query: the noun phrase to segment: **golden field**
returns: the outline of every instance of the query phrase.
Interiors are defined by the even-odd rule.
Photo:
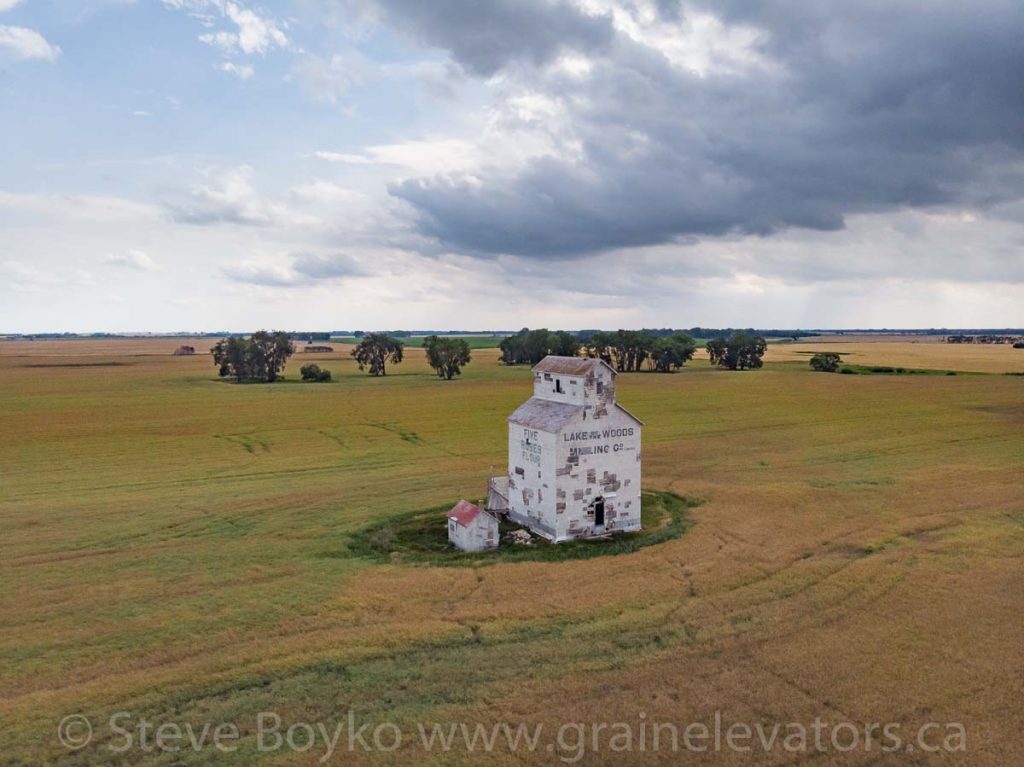
[[[618,398],[644,421],[644,486],[704,499],[683,537],[626,555],[575,561],[438,567],[372,562],[347,552],[347,535],[383,518],[484,494],[487,472],[505,463],[505,416],[531,392],[529,371],[497,365],[497,350],[479,350],[459,381],[440,382],[415,350],[383,380],[360,374],[341,345],[331,354],[294,356],[283,384],[239,386],[216,380],[204,339],[195,358],[169,355],[182,340],[0,341],[0,701],[1,765],[184,764],[320,764],[324,749],[259,751],[253,735],[258,712],[275,711],[284,722],[394,722],[410,737],[394,753],[337,750],[330,764],[621,764],[1008,765],[1024,763],[1024,376],[1024,351],[1003,347],[881,342],[772,344],[763,371],[715,371],[699,358],[678,374],[623,374]],[[528,722],[554,729],[567,722],[711,722],[717,712],[726,723],[896,722],[909,735],[924,722],[964,723],[967,751],[954,753],[856,751],[679,753],[562,749],[426,752],[411,737],[417,722]],[[235,722],[242,732],[237,751],[110,751],[116,740],[103,724],[119,710],[158,723]],[[805,352],[839,350],[847,362],[975,372],[985,375],[830,375],[810,372]],[[63,716],[81,713],[93,721],[97,736],[82,750],[67,750],[55,735]],[[310,359],[333,371],[331,384],[296,383],[298,367]]]

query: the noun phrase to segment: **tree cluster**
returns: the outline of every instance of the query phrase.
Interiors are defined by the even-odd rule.
[[[580,343],[572,334],[566,331],[551,332],[546,329],[533,329],[524,328],[517,333],[502,340],[499,345],[502,362],[508,365],[526,364],[535,365],[548,355],[575,356],[579,353]]]
[[[711,364],[734,370],[754,369],[761,368],[763,364],[763,356],[766,351],[766,342],[764,336],[758,336],[746,331],[736,331],[727,338],[718,338],[707,341],[706,348],[709,354]]]
[[[312,363],[300,367],[300,374],[303,381],[322,382],[329,382],[332,377],[331,371],[326,369],[322,369],[318,364]]]
[[[451,380],[461,373],[461,368],[471,361],[471,350],[467,340],[431,335],[424,339],[423,343],[426,353],[428,363],[436,372],[439,377],[445,380]]]
[[[249,337],[233,336],[217,341],[211,352],[220,377],[233,377],[238,382],[260,382],[269,383],[278,380],[288,358],[296,351],[288,333],[280,331],[264,331],[260,330]]]
[[[386,363],[398,364],[402,362],[404,346],[403,342],[392,336],[381,333],[369,333],[362,336],[361,342],[349,353],[357,360],[359,370],[368,369],[371,376],[386,376]]]
[[[809,362],[811,368],[816,371],[833,373],[839,370],[841,363],[841,358],[839,354],[834,352],[824,352],[815,354],[812,356]]]
[[[679,332],[666,336],[657,335],[651,331],[620,330],[614,332],[596,331],[590,335],[584,346],[587,356],[601,359],[621,372],[635,372],[641,370],[644,363],[650,370],[667,373],[680,368],[693,357],[696,347],[694,339],[685,333]]]

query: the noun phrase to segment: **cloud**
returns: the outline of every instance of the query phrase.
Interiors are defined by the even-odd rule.
[[[846,227],[848,217],[913,209],[985,209],[1024,196],[1024,105],[1019,84],[1024,76],[1021,42],[1024,6],[992,0],[968,7],[940,2],[923,15],[914,1],[836,6],[826,13],[797,0],[752,4],[737,1],[686,5],[678,16],[631,14],[627,5],[617,8],[615,39],[573,74],[555,64],[528,77],[515,70],[516,56],[481,57],[470,69],[487,76],[503,68],[504,89],[559,99],[564,111],[556,117],[535,116],[538,126],[557,121],[555,151],[527,158],[513,167],[496,167],[485,154],[474,167],[443,175],[423,174],[390,184],[389,193],[411,205],[419,232],[451,251],[491,257],[507,254],[544,259],[580,258],[602,251],[731,236],[767,237],[791,228],[833,233]],[[720,42],[706,51],[706,67],[698,71],[673,53],[670,29],[690,30],[695,16],[715,18],[706,24]],[[457,58],[467,56],[478,16],[430,38]],[[401,6],[418,28],[434,30],[436,6],[387,3],[392,11]],[[551,8],[528,2],[519,9],[539,24]],[[503,19],[503,7],[486,17],[493,21]],[[502,109],[509,115],[513,101],[506,96]]]
[[[309,252],[296,252],[288,255],[285,261],[275,260],[246,261],[224,267],[222,271],[230,279],[236,282],[271,287],[288,287],[307,286],[323,282],[364,275],[365,273],[355,260],[344,254],[317,254]]]
[[[23,0],[0,0],[0,12],[8,11],[12,9],[19,4]]]
[[[333,205],[341,203],[365,202],[365,195],[355,190],[325,180],[315,180],[310,182],[293,186],[290,190],[291,197],[302,203],[322,204]]]
[[[362,155],[342,153],[327,151],[317,151],[313,154],[319,158],[330,162],[354,164],[370,164],[374,162],[371,158]]]
[[[225,54],[263,55],[276,48],[285,48],[289,46],[289,41],[281,22],[259,14],[239,3],[228,0],[163,0],[164,5],[170,8],[183,11],[197,19],[205,26],[212,27],[225,20],[231,23],[233,27],[203,34],[198,37],[201,41],[221,50]]]
[[[318,151],[313,155],[328,162],[358,165],[374,165],[391,166],[412,174],[449,174],[454,172],[465,171],[478,167],[485,158],[485,154],[477,144],[465,139],[433,137],[423,139],[364,147],[361,154]]]
[[[592,52],[607,49],[613,38],[612,16],[608,15],[592,15],[567,0],[491,0],[485,3],[474,0],[375,0],[375,6],[387,23],[423,44],[448,50],[456,61],[469,72],[487,77],[514,63],[523,63],[537,66],[544,65],[566,50]]]
[[[245,165],[225,171],[208,174],[208,183],[194,185],[191,189],[187,201],[167,203],[166,208],[176,222],[196,225],[233,224],[249,226],[291,225],[307,225],[318,221],[313,217],[305,216],[281,204],[268,199],[258,192],[252,181],[254,173],[252,167]]]
[[[145,252],[138,250],[131,249],[122,253],[112,254],[108,254],[103,260],[103,264],[107,266],[142,271],[155,271],[159,268],[152,258]]]
[[[222,71],[232,74],[243,80],[249,79],[254,73],[254,69],[251,65],[241,64],[236,64],[232,62],[222,62],[218,68]]]
[[[0,56],[6,55],[16,60],[42,60],[55,62],[62,50],[57,46],[50,44],[44,37],[34,30],[16,26],[0,25]]]
[[[310,253],[301,253],[293,256],[292,263],[292,269],[298,274],[311,279],[331,279],[343,277],[357,276],[363,274],[362,270],[354,260],[347,256],[342,254],[321,255]]]
[[[312,55],[305,55],[294,64],[292,71],[294,76],[315,99],[328,103],[335,104],[354,87],[359,85],[365,80],[367,64],[360,56],[350,52],[344,55],[336,54],[327,59]]]

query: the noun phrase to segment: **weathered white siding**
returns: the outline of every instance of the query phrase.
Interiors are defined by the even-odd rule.
[[[448,531],[449,541],[458,548],[465,551],[474,552],[495,548],[498,544],[499,528],[497,519],[491,515],[485,512],[480,514],[467,525],[461,525],[453,519],[448,518]]]
[[[556,500],[557,540],[585,537],[605,533],[635,531],[641,528],[640,511],[641,428],[637,421],[613,404],[607,415],[583,421],[563,430],[558,436],[556,466]],[[604,525],[599,525],[595,516],[595,504],[599,499],[604,501]]]
[[[509,515],[512,520],[529,527],[549,538],[555,537],[556,531],[554,526],[555,506],[554,473],[557,458],[556,447],[556,435],[517,424],[509,423]]]
[[[534,395],[509,418],[508,517],[553,541],[637,530],[641,529],[641,423],[615,402],[615,372],[599,361],[557,357],[548,358],[534,369]]]

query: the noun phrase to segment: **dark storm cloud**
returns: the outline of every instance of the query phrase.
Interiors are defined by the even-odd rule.
[[[614,36],[610,17],[586,14],[566,0],[404,0],[374,0],[391,24],[428,46],[446,49],[468,72],[488,77],[511,63],[520,62],[543,65],[566,49],[588,52],[606,48]]]
[[[756,52],[769,64],[698,75],[670,63],[660,52],[620,36],[607,56],[595,57],[590,75],[579,81],[551,71],[534,86],[564,100],[571,132],[582,148],[582,157],[535,158],[513,173],[482,169],[471,181],[456,177],[411,179],[392,185],[390,192],[415,207],[420,231],[454,250],[481,255],[512,254],[534,257],[570,258],[613,248],[664,243],[683,236],[713,236],[729,233],[767,235],[791,227],[828,231],[843,228],[846,215],[945,205],[980,208],[1021,198],[1024,187],[1024,5],[993,1],[964,4],[901,2],[816,5],[802,2],[737,3],[707,4],[725,23],[759,30]]]

